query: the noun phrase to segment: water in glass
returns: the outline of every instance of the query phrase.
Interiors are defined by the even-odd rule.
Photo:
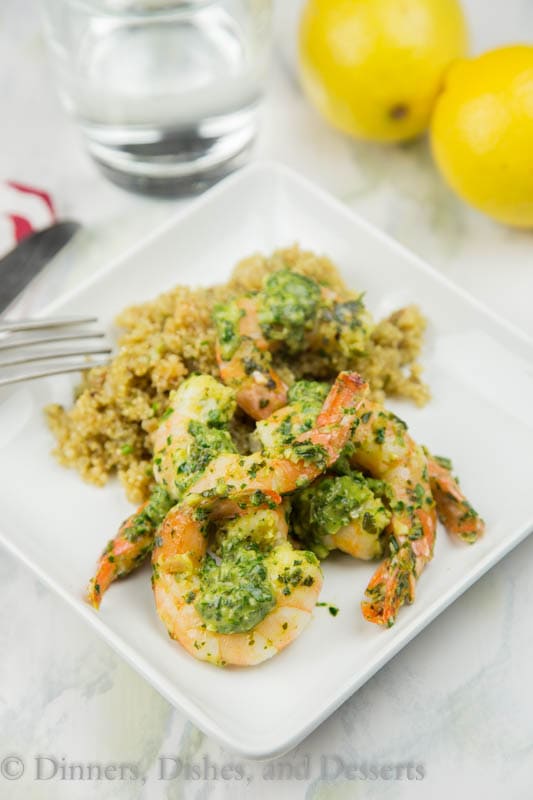
[[[269,49],[272,0],[64,0],[43,0],[47,30],[62,100],[81,126],[90,153],[110,178],[126,187],[144,191],[168,193],[195,190],[221,176],[245,160],[256,133],[258,105],[262,94]]]

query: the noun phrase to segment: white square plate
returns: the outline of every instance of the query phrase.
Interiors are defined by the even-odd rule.
[[[130,509],[117,482],[102,490],[83,484],[75,473],[63,469],[49,456],[53,441],[43,421],[42,407],[49,402],[70,403],[75,379],[64,377],[22,385],[0,394],[0,478],[2,486],[1,541],[77,610],[133,667],[205,732],[246,757],[267,759],[296,745],[452,601],[525,536],[533,526],[531,480],[533,473],[533,343],[426,265],[306,181],[281,167],[257,164],[224,181],[82,287],[50,306],[45,312],[95,313],[108,327],[122,306],[145,300],[179,283],[206,284],[225,280],[235,262],[253,251],[267,252],[294,242],[328,255],[339,265],[349,286],[366,290],[367,303],[377,317],[415,300],[430,319],[423,361],[434,398],[422,411],[407,403],[393,405],[409,423],[415,437],[438,453],[451,456],[468,495],[487,521],[486,537],[472,548],[454,542],[440,529],[434,559],[420,579],[415,605],[402,609],[395,627],[385,631],[364,621],[358,605],[375,565],[333,556],[324,564],[325,580],[322,599],[341,608],[335,619],[322,607],[302,637],[279,656],[254,669],[219,669],[196,661],[169,639],[154,610],[148,567],[111,588],[98,614],[83,602],[83,591],[101,549]]]

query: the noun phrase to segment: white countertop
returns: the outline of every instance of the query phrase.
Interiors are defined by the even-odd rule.
[[[0,773],[4,757],[14,755],[26,762],[21,780],[0,780],[0,798],[176,800],[183,798],[259,798],[337,800],[357,798],[464,797],[530,799],[533,764],[533,695],[530,678],[533,655],[533,593],[533,541],[531,537],[471,588],[290,755],[267,766],[237,759],[201,734],[120,659],[56,597],[3,550],[0,556]],[[277,159],[296,168],[347,202],[349,206],[405,244],[499,313],[533,336],[533,236],[500,227],[463,206],[444,187],[431,163],[425,141],[391,150],[350,142],[328,129],[303,100],[291,72],[293,23],[299,0],[279,0],[278,50],[256,156]],[[2,101],[0,176],[46,187],[58,202],[60,216],[81,220],[86,230],[56,259],[23,304],[30,311],[78,281],[172,213],[179,203],[153,200],[127,194],[103,180],[84,153],[74,126],[62,113],[52,87],[33,0],[5,0],[0,11],[0,94]],[[528,0],[487,3],[482,0],[466,0],[475,51],[501,43],[532,40],[533,4]],[[35,781],[36,756],[54,757],[58,763],[134,764],[146,780],[59,781],[60,768],[55,779]],[[347,764],[413,765],[402,780],[352,780],[339,769],[339,758]],[[182,773],[172,780],[159,780],[162,755],[183,761]],[[221,778],[222,766],[235,763],[245,772],[243,780]],[[218,773],[218,780],[195,780],[186,764]],[[50,775],[52,761],[41,761],[43,776]],[[166,760],[167,777],[176,772],[176,762]],[[4,769],[17,769],[12,761]]]

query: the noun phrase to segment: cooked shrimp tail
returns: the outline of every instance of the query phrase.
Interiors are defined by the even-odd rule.
[[[118,578],[128,574],[143,561],[146,555],[150,552],[153,539],[153,531],[140,535],[132,540],[128,537],[129,533],[135,529],[136,520],[141,517],[148,503],[143,503],[138,510],[122,524],[116,537],[109,542],[100,557],[94,577],[90,580],[87,590],[87,600],[94,608],[98,609],[104,594],[112,583]]]
[[[325,400],[321,411],[317,419],[315,429],[308,434],[304,434],[299,438],[302,442],[308,440],[323,447],[327,454],[329,467],[339,456],[357,422],[357,417],[355,413],[363,401],[369,386],[357,372],[340,372]]]
[[[415,513],[420,523],[418,538],[413,541],[406,541],[396,550],[396,541],[393,537],[393,554],[384,561],[376,571],[368,585],[365,593],[366,599],[361,604],[363,615],[368,621],[388,627],[393,626],[400,607],[405,603],[410,604],[415,600],[416,582],[426,563],[432,559],[435,533],[435,509],[428,511],[419,508]]]
[[[116,537],[109,542],[99,559],[95,574],[89,583],[86,596],[87,601],[95,608],[99,608],[103,595],[116,579],[127,575],[139,566],[152,550],[154,533],[173,503],[167,492],[160,487],[156,487],[152,492],[150,499],[141,505],[136,512],[123,522]]]
[[[386,559],[375,572],[367,587],[365,594],[368,599],[362,602],[361,606],[364,617],[371,622],[389,627],[393,625],[400,607],[405,603],[410,603],[414,600],[415,590],[415,579],[412,571],[411,554],[406,550],[394,557]]]
[[[428,454],[428,466],[431,489],[436,502],[438,516],[448,532],[458,537],[469,544],[476,542],[483,534],[485,529],[485,523],[466,498],[452,472],[452,465],[449,459]]]

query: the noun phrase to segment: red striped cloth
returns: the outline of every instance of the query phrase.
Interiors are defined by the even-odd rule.
[[[56,214],[53,201],[49,193],[42,189],[10,180],[0,181],[0,257],[8,252],[20,241],[36,231],[44,228],[56,221]]]

